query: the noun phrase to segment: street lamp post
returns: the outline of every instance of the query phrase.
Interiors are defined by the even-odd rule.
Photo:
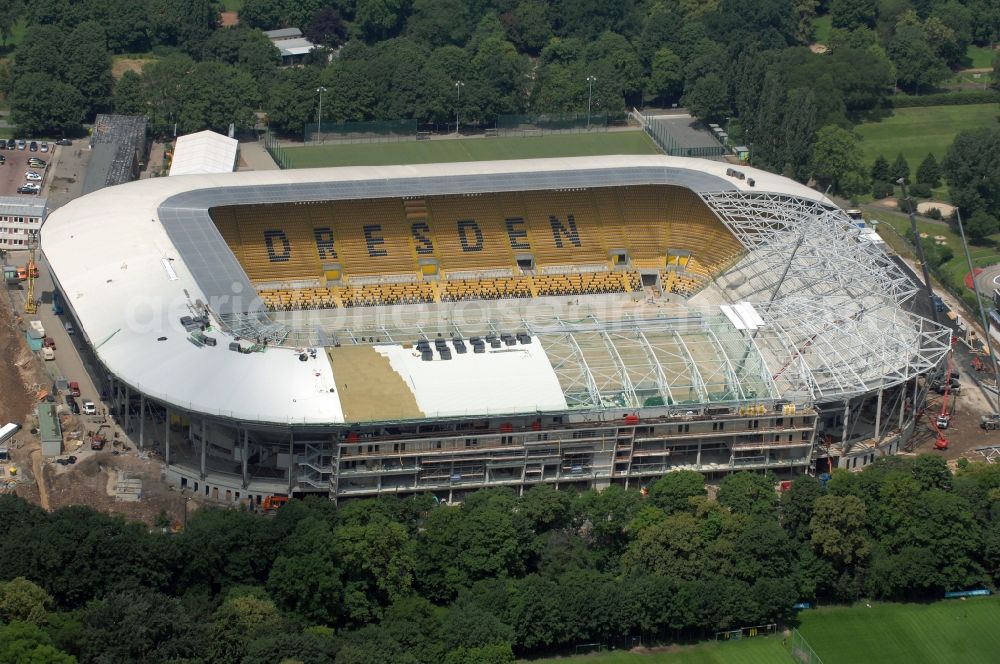
[[[317,117],[317,133],[319,133],[321,137],[321,142],[323,142],[322,135],[322,107],[323,93],[327,92],[327,88],[321,86],[316,89],[317,94],[319,92],[319,101]]]
[[[460,113],[460,100],[461,90],[463,86],[464,88],[464,83],[460,81],[456,81],[455,86],[457,91],[456,114],[456,135],[460,134],[459,133]]]
[[[587,128],[589,131],[591,124],[592,93],[593,84],[597,79],[593,75],[587,77],[588,84],[588,100],[587,123]]]

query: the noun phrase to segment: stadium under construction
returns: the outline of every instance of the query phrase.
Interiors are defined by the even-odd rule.
[[[229,173],[152,179],[101,189],[52,212],[42,230],[42,250],[116,414],[140,447],[156,449],[166,460],[168,481],[220,501],[260,500],[269,495],[327,494],[332,498],[430,492],[450,501],[483,486],[640,486],[675,469],[694,469],[713,479],[740,469],[770,470],[780,477],[865,465],[900,448],[912,432],[928,374],[939,367],[949,348],[950,331],[908,311],[918,287],[823,195],[778,175],[713,161],[660,156],[616,156],[473,163]]]

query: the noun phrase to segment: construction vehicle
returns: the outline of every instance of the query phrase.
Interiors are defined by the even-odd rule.
[[[933,417],[928,414],[927,417],[929,424],[936,434],[934,446],[935,450],[947,450],[949,446],[949,440],[945,437],[937,423],[937,418]]]
[[[994,413],[987,416],[981,416],[980,426],[985,430],[995,430],[1000,429],[1000,413]]]
[[[106,425],[101,425],[97,431],[90,432],[90,446],[92,450],[101,451],[107,442],[107,437],[100,432],[108,426]]]
[[[261,505],[261,510],[265,513],[272,513],[278,510],[282,506],[286,504],[290,499],[286,496],[265,496]]]
[[[35,297],[35,281],[39,276],[39,272],[35,261],[36,253],[37,235],[32,231],[31,236],[29,252],[29,261],[26,268],[27,290],[25,304],[25,314],[34,315],[37,311],[37,303]]]
[[[939,431],[948,428],[952,414],[949,410],[948,403],[949,398],[952,388],[957,386],[957,377],[952,372],[952,368],[953,352],[949,352],[946,372],[942,379],[943,393],[942,405],[940,413],[937,417],[936,423]]]

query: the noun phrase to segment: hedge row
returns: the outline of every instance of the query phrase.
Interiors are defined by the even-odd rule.
[[[954,92],[930,94],[922,96],[896,95],[888,98],[889,105],[895,108],[922,107],[945,105],[966,105],[992,103],[1000,103],[1000,91],[990,90],[974,90],[965,92]]]

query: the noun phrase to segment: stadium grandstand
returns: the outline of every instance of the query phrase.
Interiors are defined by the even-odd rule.
[[[230,173],[153,179],[102,190],[52,212],[42,232],[42,249],[119,417],[142,448],[156,448],[166,459],[169,481],[222,501],[259,500],[266,496],[324,493],[332,498],[429,492],[450,501],[482,486],[640,486],[674,469],[694,469],[713,479],[741,469],[771,470],[780,476],[862,466],[905,445],[926,392],[926,374],[939,370],[950,340],[947,330],[908,311],[917,288],[878,247],[863,241],[847,216],[819,193],[780,176],[719,162],[662,156],[617,156],[497,162]]]

